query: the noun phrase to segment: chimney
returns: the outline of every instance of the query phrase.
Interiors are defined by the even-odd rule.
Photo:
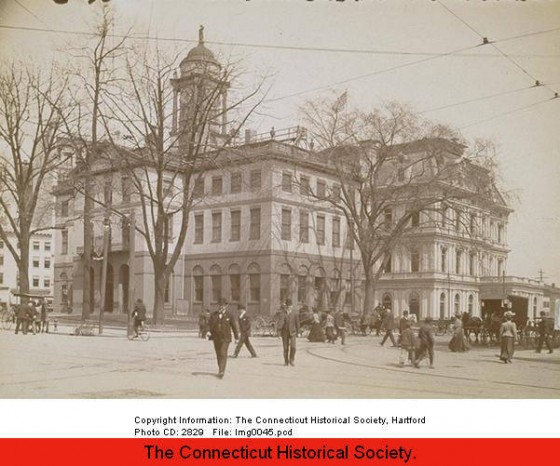
[[[254,137],[255,133],[254,131],[250,129],[246,129],[245,132],[245,144],[248,144],[252,142]]]

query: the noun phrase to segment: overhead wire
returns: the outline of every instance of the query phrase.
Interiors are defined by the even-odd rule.
[[[221,41],[210,41],[206,40],[205,43],[211,45],[238,47],[270,49],[280,50],[341,53],[362,54],[385,55],[420,56],[446,56],[448,52],[403,51],[399,50],[354,49],[350,48],[330,48],[322,47],[281,45]],[[94,36],[95,32],[65,30],[61,29],[43,28],[24,26],[19,26],[0,24],[0,28],[5,29],[53,33],[77,35]],[[199,41],[193,39],[162,37],[157,37],[149,35],[128,35],[110,34],[118,39],[127,38],[134,40],[181,42],[195,44]],[[532,35],[546,34],[551,32],[560,31],[560,27],[558,28],[550,29],[501,39],[495,42],[510,41]],[[458,53],[457,56],[481,58],[493,58],[501,56],[500,54],[464,54]],[[559,58],[560,55],[550,54],[521,54],[522,57],[545,58]],[[45,24],[45,22],[37,18]]]

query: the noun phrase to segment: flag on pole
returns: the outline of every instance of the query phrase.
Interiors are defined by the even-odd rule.
[[[345,107],[347,103],[347,98],[348,96],[347,91],[344,91],[336,100],[333,106],[333,110],[337,110],[341,108],[341,107]]]

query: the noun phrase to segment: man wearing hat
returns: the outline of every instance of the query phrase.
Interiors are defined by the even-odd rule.
[[[235,358],[237,357],[243,345],[245,345],[253,358],[258,357],[249,339],[250,335],[251,326],[251,322],[250,318],[247,313],[245,306],[240,304],[238,305],[239,315],[239,323],[240,337],[236,346],[233,356]]]
[[[300,330],[299,315],[292,309],[292,300],[287,298],[283,311],[280,315],[278,326],[278,332],[282,339],[283,345],[283,350],[285,365],[295,366],[296,340]]]
[[[233,331],[236,341],[239,337],[239,333],[236,321],[227,309],[227,301],[220,298],[218,310],[211,315],[208,324],[210,337],[213,342],[219,369],[218,378],[223,378],[226,369],[228,353],[228,347],[232,340],[231,332]]]
[[[553,353],[553,347],[550,340],[554,330],[553,320],[547,320],[546,316],[546,312],[542,311],[540,313],[540,319],[537,325],[539,337],[536,352],[541,353],[544,344],[550,352],[548,353]]]

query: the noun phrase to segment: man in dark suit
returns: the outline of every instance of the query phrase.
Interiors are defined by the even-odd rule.
[[[239,325],[240,337],[234,352],[233,357],[237,357],[243,345],[245,345],[253,358],[258,357],[249,339],[250,335],[251,327],[251,322],[250,318],[247,313],[246,309],[244,305],[238,305],[239,315]]]
[[[545,311],[540,311],[540,319],[537,325],[539,335],[536,352],[541,353],[544,344],[550,352],[548,353],[553,353],[553,346],[551,343],[551,337],[554,331],[554,325],[552,320],[547,320]]]
[[[280,314],[280,318],[278,324],[278,331],[282,339],[285,365],[295,366],[296,341],[297,337],[300,331],[300,326],[298,313],[293,310],[291,300],[287,298],[283,312]]]
[[[223,378],[226,369],[228,353],[228,347],[232,340],[231,332],[233,331],[236,341],[239,337],[238,327],[235,319],[227,309],[227,301],[221,299],[219,303],[219,309],[210,316],[208,325],[210,336],[213,342],[219,369],[218,378]]]
[[[16,307],[16,325],[15,334],[18,334],[19,330],[22,330],[23,334],[27,334],[28,330],[27,308],[27,304],[17,304]]]

